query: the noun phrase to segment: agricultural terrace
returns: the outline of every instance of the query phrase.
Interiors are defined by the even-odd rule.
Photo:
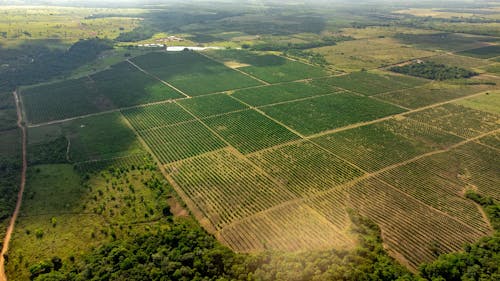
[[[216,51],[211,51],[207,54],[217,60],[225,62],[226,65],[234,67],[241,71],[256,77],[269,83],[274,83],[294,81],[304,79],[322,77],[330,74],[321,68],[309,65],[282,57],[274,55],[253,53],[237,50],[218,50]]]
[[[342,127],[356,123],[364,122],[403,112],[406,111],[401,108],[362,96],[355,95],[347,92],[343,92],[311,99],[268,106],[260,108],[263,112],[304,135],[310,135]]]
[[[190,96],[195,96],[260,85],[263,84],[257,80],[227,67],[223,64],[212,60],[195,52],[188,51],[182,52],[163,52],[152,53],[132,59],[133,62],[146,71],[162,80],[166,81]]]

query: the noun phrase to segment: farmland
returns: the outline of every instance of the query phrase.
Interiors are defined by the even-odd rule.
[[[265,113],[289,126],[304,135],[309,135],[338,128],[356,123],[364,122],[403,112],[404,110],[398,107],[348,93],[340,93],[332,95],[325,96],[307,100],[287,103],[261,108]]]
[[[173,3],[167,5],[137,6],[141,9],[32,7],[33,12],[21,7],[0,8],[6,19],[0,20],[0,50],[0,107],[0,235],[5,235],[22,178],[26,185],[4,265],[9,280],[257,280],[267,281],[332,280],[418,280],[425,275],[448,281],[451,271],[494,279],[498,259],[483,240],[498,237],[500,118],[499,38],[489,29],[497,25],[493,4],[484,2],[485,9],[466,4],[474,13],[454,3],[441,4],[451,9],[426,8],[430,3],[422,3],[419,10],[408,8],[414,4],[382,4],[373,9],[353,3],[270,4],[266,1],[236,4],[204,2]],[[78,44],[95,42],[103,48],[86,54]],[[467,257],[467,264],[452,255],[484,253],[479,259]],[[62,53],[70,65],[50,60]],[[192,46],[175,52],[169,46]],[[8,78],[14,73],[26,84]],[[20,173],[25,163],[27,174]],[[456,280],[468,278],[453,275]]]

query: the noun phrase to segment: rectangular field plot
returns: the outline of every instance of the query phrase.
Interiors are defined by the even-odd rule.
[[[349,181],[362,175],[362,172],[356,168],[309,142],[299,142],[301,143],[287,145],[277,148],[273,148],[251,155],[249,159],[265,170],[270,175],[295,194],[303,196],[326,190]]]
[[[471,138],[500,128],[500,124],[498,115],[481,111],[455,104],[444,104],[444,105],[409,114],[406,117],[419,121],[438,127],[446,131],[451,132],[465,138]]]
[[[328,75],[329,73],[318,67],[308,65],[282,57],[273,55],[261,55],[239,50],[224,50],[218,51],[210,52],[210,56],[226,62],[227,65],[239,65],[238,69],[244,72],[254,76],[269,83],[287,82],[310,78],[322,77]]]
[[[248,87],[262,84],[258,81],[231,69],[223,65],[194,52],[165,52],[161,53],[152,53],[132,59],[137,64],[143,69],[165,81],[169,82],[189,95],[194,96]]]
[[[499,115],[500,119],[500,91],[496,91],[482,95],[458,101],[455,103],[469,108],[477,110],[483,111]]]
[[[114,112],[70,121],[62,123],[38,127],[30,128],[28,132],[30,144],[38,144],[51,141],[64,136],[68,140],[68,155],[71,161],[78,162],[105,159],[124,156],[134,154],[143,153],[144,151],[132,130],[127,125],[122,114]]]
[[[306,100],[275,105],[261,108],[265,113],[304,135],[310,135],[360,122],[364,122],[404,112],[404,109],[368,98],[347,93],[339,93],[332,95],[319,97]]]
[[[142,72],[128,62],[122,62],[111,67],[111,69],[96,73],[90,77],[101,95],[107,97],[112,103],[118,107],[123,107],[171,99],[183,98],[183,95],[154,78]]]
[[[500,149],[500,131],[499,133],[493,134],[479,139],[479,142],[484,145],[485,145],[498,149]]]
[[[411,197],[402,194],[381,182],[374,180],[370,180],[359,183],[348,190],[351,207],[359,211],[361,215],[365,216],[374,221],[381,229],[383,241],[387,246],[390,254],[404,260],[406,264],[415,270],[423,262],[434,261],[439,253],[448,253],[462,250],[463,244],[473,242],[486,234],[479,231],[430,208],[426,205]]]
[[[435,56],[424,59],[427,61],[435,62],[435,63],[464,68],[475,68],[491,63],[487,60],[481,59],[464,56],[453,54],[445,54],[443,55]]]
[[[493,42],[497,40],[496,38],[485,36],[481,36],[465,35],[453,33],[437,33],[433,34],[399,34],[395,36],[399,41],[405,44],[410,44],[422,48],[434,50],[459,51],[469,49],[482,47],[488,44],[488,42]]]
[[[441,102],[465,96],[484,91],[496,88],[496,85],[482,84],[483,83],[469,85],[460,83],[449,83],[438,82],[434,83],[430,83],[417,88],[408,89],[399,91],[395,91],[378,95],[376,97],[399,105],[413,109]],[[473,77],[470,81],[476,81]]]
[[[238,90],[233,93],[232,96],[244,102],[253,106],[260,106],[284,102],[332,93],[340,91],[334,87],[317,87],[315,82],[294,82],[292,83],[281,84],[248,89]]]
[[[158,127],[162,127],[171,125],[192,120],[195,118],[175,103],[164,103],[162,104],[158,104],[124,110],[122,112],[136,130],[144,130]]]
[[[225,139],[230,144],[243,153],[251,153],[269,147],[300,138],[290,131],[264,116],[253,110],[246,111],[233,113],[221,116],[205,119],[204,122]]]
[[[420,201],[451,216],[456,219],[486,234],[490,231],[489,226],[483,217],[479,208],[474,202],[463,197],[463,193],[466,186],[460,179],[464,171],[460,171],[461,165],[453,155],[445,154],[437,154],[430,158],[424,158],[414,162],[392,169],[381,174],[377,178]]]
[[[22,99],[26,112],[27,118],[30,123],[39,123],[56,120],[98,112],[102,110],[108,110],[116,107],[109,102],[97,103],[99,96],[97,90],[87,77],[83,78],[65,81],[21,90]]]
[[[411,88],[422,85],[429,81],[423,79],[400,75],[383,74],[381,73],[378,74],[369,72],[361,71],[363,72],[357,72],[346,75],[338,76],[325,79],[335,86],[369,96],[386,92],[399,90],[409,88]]]
[[[376,171],[393,164],[407,160],[428,152],[445,148],[464,139],[443,132],[425,124],[407,119],[402,120],[391,120],[347,130],[327,135],[312,139],[312,141],[324,147],[333,153],[355,164],[365,170],[371,172]]]
[[[203,118],[222,114],[245,109],[248,107],[236,100],[228,96],[227,94],[222,93],[220,94],[210,95],[192,98],[190,99],[185,99],[178,102],[181,106],[185,107],[188,111],[195,115],[199,118]]]
[[[488,46],[470,50],[460,52],[457,54],[473,57],[486,59],[500,56],[500,45],[490,45],[492,46]]]
[[[123,168],[127,169],[132,167],[137,168],[146,166],[155,165],[150,154],[146,153],[142,153],[138,154],[110,159],[103,160],[89,161],[77,163],[74,165],[74,169],[81,174],[87,174],[100,172],[106,170],[120,169]]]
[[[144,140],[153,152],[163,164],[169,163],[188,158],[211,151],[217,150],[226,146],[219,138],[211,133],[204,125],[197,121],[178,124],[166,127],[162,127],[144,131],[139,133]]]
[[[341,69],[348,72],[357,71],[363,69],[369,69],[381,67],[416,58],[431,56],[435,53],[429,50],[424,50],[406,46],[392,38],[386,37],[384,38],[373,38],[340,42],[336,45],[323,47],[312,49],[312,51],[323,55],[328,62],[337,69]]]
[[[224,243],[233,249],[239,252],[253,252],[266,250],[285,251],[293,251],[322,250],[331,248],[340,249],[348,249],[354,246],[354,240],[345,229],[339,228],[327,220],[321,215],[306,205],[301,203],[286,205],[243,220],[235,224],[229,226],[220,231],[219,236]]]
[[[108,70],[102,71],[87,77],[34,87],[22,91],[23,101],[26,106],[27,116],[32,123],[36,123],[73,117],[103,111],[120,107],[131,106],[151,102],[180,98],[182,95],[159,81],[141,72],[127,62],[124,62],[113,66]]]
[[[173,179],[179,187],[194,203],[197,207],[217,230],[230,223],[294,198],[292,194],[282,187],[277,185],[248,161],[234,153],[227,150],[222,150],[165,166]]]

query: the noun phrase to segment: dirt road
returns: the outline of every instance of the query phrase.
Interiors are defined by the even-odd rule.
[[[16,220],[18,216],[22,202],[25,187],[27,166],[26,147],[26,128],[23,123],[22,118],[22,114],[20,102],[17,92],[13,92],[16,104],[17,114],[18,119],[17,124],[22,132],[22,167],[20,187],[18,195],[15,209],[8,226],[0,256],[0,281],[6,281],[7,279],[5,272],[5,262],[4,255],[8,252],[9,245],[14,228]]]

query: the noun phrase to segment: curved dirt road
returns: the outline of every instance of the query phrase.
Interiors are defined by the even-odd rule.
[[[26,150],[26,128],[22,122],[22,113],[21,109],[20,102],[17,92],[13,93],[15,100],[18,120],[17,123],[22,132],[22,167],[20,187],[18,195],[15,209],[8,226],[3,245],[0,256],[0,281],[8,281],[5,272],[5,263],[4,254],[6,254],[8,250],[11,237],[14,229],[15,223],[19,213],[22,202],[23,195],[25,187],[27,165]]]

